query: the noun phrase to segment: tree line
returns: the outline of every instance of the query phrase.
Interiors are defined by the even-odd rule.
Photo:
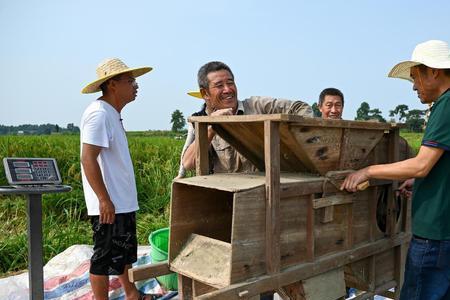
[[[13,126],[0,125],[0,135],[47,135],[56,133],[67,134],[73,134],[81,132],[79,128],[72,123],[68,123],[66,128],[60,126],[56,124],[46,124],[36,125],[28,124]]]
[[[408,105],[400,104],[395,107],[394,109],[389,111],[389,122],[395,123],[393,122],[405,123],[406,129],[412,132],[422,132],[425,124],[425,119],[427,110],[423,110],[415,109],[409,110]],[[376,108],[371,109],[370,105],[366,102],[362,102],[360,106],[357,110],[355,120],[366,121],[387,122],[385,118],[383,117],[380,109]],[[315,117],[321,117],[320,110],[315,102],[312,106]]]

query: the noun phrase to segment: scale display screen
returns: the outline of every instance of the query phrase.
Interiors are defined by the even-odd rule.
[[[47,184],[59,184],[62,182],[55,158],[4,158],[3,162],[7,179],[10,185],[24,185]]]

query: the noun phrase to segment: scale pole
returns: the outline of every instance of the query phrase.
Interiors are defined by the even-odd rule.
[[[30,194],[27,196],[28,220],[28,252],[29,268],[28,272],[29,282],[29,291],[30,289],[29,298],[31,300],[44,300],[43,277],[43,260],[42,225],[42,194]]]

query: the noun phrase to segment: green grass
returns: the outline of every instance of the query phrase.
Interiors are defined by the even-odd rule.
[[[406,139],[410,147],[417,153],[421,145],[423,134],[424,133],[405,132],[402,131],[400,134],[402,137]]]
[[[16,157],[56,157],[64,184],[72,186],[73,190],[69,193],[45,195],[43,199],[43,230],[45,262],[68,247],[74,244],[92,244],[90,224],[85,205],[82,189],[79,156],[79,136],[60,135],[56,136],[0,136],[0,158],[11,156]],[[179,160],[179,154],[184,141],[168,137],[157,137],[138,134],[130,134],[129,139],[130,150],[134,165],[140,210],[137,215],[137,227],[139,244],[148,244],[148,237],[151,232],[168,225],[171,180],[177,175]],[[21,197],[8,197],[0,196],[0,271],[0,276],[27,268],[27,231],[26,200]],[[7,185],[3,167],[0,167],[0,185]]]
[[[45,262],[68,247],[74,244],[91,244],[91,234],[90,223],[86,213],[86,209],[82,189],[79,158],[79,136],[71,135],[51,136],[0,136],[0,158],[9,156],[16,157],[53,157],[57,160],[64,183],[72,186],[73,191],[69,193],[45,195],[43,201],[43,225]],[[179,163],[179,154],[184,141],[175,139],[171,137],[157,137],[140,133],[134,133],[129,135],[130,150],[134,165],[140,210],[137,215],[137,227],[139,244],[148,244],[148,237],[151,232],[168,225],[171,180],[177,175]],[[26,202],[24,198],[18,197],[0,197],[0,276],[27,268],[27,229]],[[422,134],[402,132],[401,134],[417,153],[420,144]],[[0,185],[7,185],[3,168],[0,166]]]

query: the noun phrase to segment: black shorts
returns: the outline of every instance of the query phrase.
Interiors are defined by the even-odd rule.
[[[93,233],[94,248],[94,252],[91,258],[90,273],[97,275],[119,275],[123,274],[125,266],[133,263],[137,261],[136,219],[135,212],[130,213],[116,214],[114,224],[99,224],[99,216],[92,216],[91,221]]]

